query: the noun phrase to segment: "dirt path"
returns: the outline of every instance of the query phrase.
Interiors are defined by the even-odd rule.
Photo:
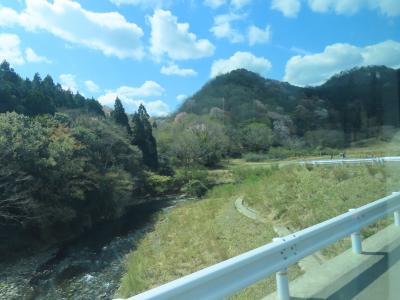
[[[235,201],[235,207],[237,211],[248,218],[264,224],[270,225],[273,222],[266,219],[261,216],[253,209],[245,205],[243,196],[239,196]],[[306,272],[314,269],[321,264],[327,260],[319,251],[311,255],[306,257],[298,262],[298,264],[303,271]],[[273,228],[277,236],[282,237],[289,235],[298,230],[291,230],[285,226],[274,224]]]

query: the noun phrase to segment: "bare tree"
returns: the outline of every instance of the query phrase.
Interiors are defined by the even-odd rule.
[[[35,188],[33,178],[32,176],[3,166],[0,170],[0,223],[11,222],[22,223],[22,222],[38,218],[37,211],[38,207],[31,195]]]

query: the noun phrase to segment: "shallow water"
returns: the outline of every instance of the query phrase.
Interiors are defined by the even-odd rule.
[[[135,246],[140,239],[147,231],[151,230],[153,217],[155,213],[163,209],[169,209],[184,199],[177,197],[173,197],[145,203],[128,209],[124,217],[117,220],[97,225],[90,231],[58,248],[54,248],[28,257],[21,258],[12,262],[4,262],[0,264],[0,299],[111,299],[117,289],[124,270],[124,258]]]

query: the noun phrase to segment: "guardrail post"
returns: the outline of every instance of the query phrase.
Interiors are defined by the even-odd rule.
[[[351,234],[352,248],[353,252],[357,254],[361,254],[362,252],[362,246],[361,233],[359,229],[358,231],[354,232]],[[349,209],[350,212],[356,210],[354,209]]]
[[[290,300],[289,286],[289,282],[287,274],[288,270],[285,268],[275,273],[277,274],[276,275],[276,279],[277,289],[278,299],[281,300]],[[279,241],[282,239],[280,238],[273,238],[273,242]]]
[[[361,254],[362,252],[362,244],[360,231],[358,231],[351,234],[352,245],[352,248],[353,252],[357,254]]]
[[[361,235],[361,234],[360,230],[357,231],[352,233],[351,236],[351,248],[352,248],[354,253],[359,254],[361,254],[362,250]],[[350,208],[349,211],[353,211],[355,210],[354,208]]]
[[[282,270],[281,270],[276,273],[277,292],[279,299],[280,300],[290,300],[289,287],[289,283],[287,273],[287,268],[286,268]]]
[[[400,227],[400,211],[395,211],[394,214],[394,220],[395,226]]]
[[[394,211],[394,222],[395,226],[400,227],[400,210],[396,210],[398,211]],[[392,192],[393,197],[394,195],[398,195],[400,193],[398,192]]]

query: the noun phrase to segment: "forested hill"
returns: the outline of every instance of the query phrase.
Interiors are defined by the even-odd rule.
[[[4,61],[0,65],[0,113],[12,111],[30,116],[42,114],[53,114],[60,109],[80,109],[86,112],[104,116],[103,108],[95,99],[87,99],[78,93],[74,94],[70,91],[64,90],[60,84],[55,84],[48,74],[43,80],[38,73],[35,74],[33,80],[23,79],[11,68],[8,62]]]
[[[166,192],[161,184],[154,184],[159,179],[171,178],[160,174],[165,174],[168,169],[158,164],[156,146],[147,112],[142,105],[130,120],[125,112],[120,100],[116,99],[115,109],[109,114],[105,115],[101,106],[95,99],[87,99],[79,94],[64,90],[47,75],[43,80],[37,73],[32,80],[21,78],[6,61],[0,64],[0,240],[8,243],[0,243],[0,257],[6,257],[4,253],[49,245],[70,239],[93,227],[95,224],[120,217],[128,206],[136,204],[139,197]]]
[[[250,119],[263,119],[269,111],[293,111],[298,103],[298,99],[304,97],[304,93],[303,89],[280,81],[266,79],[255,73],[242,69],[238,69],[224,75],[219,76],[205,84],[199,91],[185,101],[178,112],[184,112],[198,114],[212,114],[220,109],[226,112],[234,123],[246,122]]]
[[[377,134],[378,128],[385,125],[399,127],[399,101],[400,71],[381,66],[370,66],[353,69],[336,75],[320,86],[314,87],[297,87],[284,82],[266,79],[252,72],[242,69],[233,71],[227,74],[219,76],[209,82],[199,91],[185,101],[178,112],[183,112],[224,118],[224,122],[236,127],[256,122],[265,123],[273,129],[275,121],[284,122],[293,135],[301,138],[307,133],[318,129],[337,130],[345,133],[347,140],[357,139]]]

